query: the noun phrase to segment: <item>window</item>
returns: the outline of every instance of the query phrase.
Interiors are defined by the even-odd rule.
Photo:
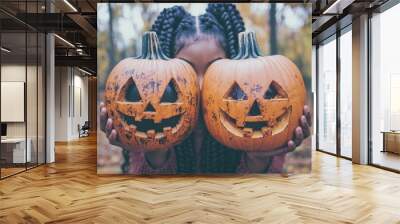
[[[370,106],[371,134],[372,148],[370,156],[373,164],[397,170],[400,170],[400,105],[399,101],[400,91],[400,66],[398,54],[400,50],[400,32],[394,27],[398,27],[398,21],[400,21],[400,5],[397,5],[381,13],[373,15],[371,19],[371,70],[371,81],[370,85],[371,89]]]
[[[46,41],[45,34],[29,26],[7,14],[0,12],[0,16],[5,21],[11,22],[1,24],[0,33],[0,84],[1,93],[0,102],[2,136],[0,147],[0,179],[10,176],[45,163],[45,59],[46,57],[45,46]],[[46,2],[42,1],[25,2],[21,1],[17,4],[20,10],[21,17],[25,13],[38,13],[42,11],[41,7]],[[7,2],[1,1],[0,6],[15,6],[17,3],[11,1]]]
[[[344,32],[340,37],[340,154],[345,157],[352,158],[352,37],[351,26],[346,30]]]
[[[318,111],[318,149],[324,151],[332,153],[336,153],[336,131],[336,80],[336,41],[335,36],[329,39],[331,39],[319,46],[318,51],[318,105],[317,103]]]

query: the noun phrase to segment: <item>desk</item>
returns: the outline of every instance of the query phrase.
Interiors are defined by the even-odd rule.
[[[20,163],[31,162],[31,139],[27,137],[27,141],[26,153],[25,150],[25,138],[4,138],[6,139],[1,139],[2,151],[2,156],[3,158],[8,157],[10,158],[6,158],[6,161],[10,163]],[[5,154],[5,157],[3,157],[3,154]],[[12,153],[12,158],[11,156]]]
[[[398,154],[400,154],[400,131],[384,131],[380,133],[383,133],[383,152],[390,152]]]

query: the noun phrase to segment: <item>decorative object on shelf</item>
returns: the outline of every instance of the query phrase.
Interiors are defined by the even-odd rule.
[[[89,132],[90,128],[89,121],[85,121],[85,123],[81,126],[82,125],[78,124],[78,132],[79,138],[83,137],[87,137],[89,136]]]
[[[32,160],[32,146],[33,142],[32,142],[31,138],[21,138],[7,137],[9,138],[2,139],[1,142],[2,152],[0,160],[4,162],[1,164],[5,166],[2,167],[18,167],[25,166],[26,161],[27,162],[31,162]]]
[[[393,153],[400,154],[400,131],[391,130],[389,131],[384,131],[380,132],[383,134],[383,148],[382,152],[389,152]]]

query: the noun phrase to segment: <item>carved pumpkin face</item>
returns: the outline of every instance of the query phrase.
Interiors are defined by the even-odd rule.
[[[105,95],[107,108],[119,134],[120,141],[141,150],[147,150],[166,149],[183,140],[190,132],[194,126],[197,119],[198,95],[198,88],[195,72],[189,64],[179,59],[166,59],[160,50],[155,34],[152,31],[143,42],[146,43],[148,48],[142,48],[145,50],[150,48],[149,52],[144,52],[142,56],[138,58],[129,58],[122,61],[113,69],[107,81]]]
[[[299,120],[302,114],[306,94],[303,79],[297,67],[288,58],[281,56],[273,56],[263,57],[259,55],[255,40],[254,33],[246,34],[247,38],[241,37],[242,43],[241,52],[234,60],[224,59],[214,62],[208,69],[205,76],[202,94],[204,120],[212,136],[225,145],[232,148],[248,151],[270,151],[286,144],[292,138],[294,130],[299,124]]]

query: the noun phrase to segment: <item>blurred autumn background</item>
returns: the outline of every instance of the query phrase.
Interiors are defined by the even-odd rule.
[[[246,30],[255,31],[258,42],[264,55],[282,54],[292,60],[298,67],[302,73],[308,92],[308,104],[312,109],[311,76],[311,53],[312,49],[311,36],[311,4],[263,3],[237,3],[236,5],[245,23]],[[149,30],[157,17],[162,10],[176,5],[180,5],[193,15],[200,15],[204,13],[208,3],[98,3],[97,14],[98,31],[97,35],[98,79],[98,102],[103,101],[103,92],[105,83],[112,68],[122,59],[138,55],[141,50],[141,38],[143,33]],[[124,159],[120,148],[110,145],[102,132],[98,132],[98,173],[108,174],[122,173],[121,169]],[[311,170],[311,136],[294,152],[287,154],[285,170],[289,173],[303,173]]]

